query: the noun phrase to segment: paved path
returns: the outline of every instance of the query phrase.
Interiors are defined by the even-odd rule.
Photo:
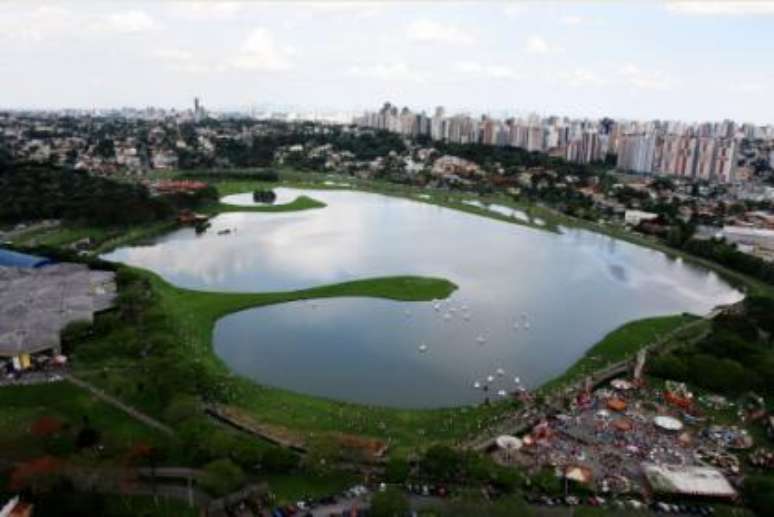
[[[75,385],[90,392],[95,396],[103,401],[124,412],[135,419],[170,436],[175,434],[172,428],[128,405],[91,384],[71,374],[65,374],[64,378]]]

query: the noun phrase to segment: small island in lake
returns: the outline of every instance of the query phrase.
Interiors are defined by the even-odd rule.
[[[265,203],[274,203],[277,196],[273,190],[255,190],[253,193],[253,198],[254,202]]]

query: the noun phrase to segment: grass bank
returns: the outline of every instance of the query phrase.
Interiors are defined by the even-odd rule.
[[[239,193],[251,192],[256,189],[269,189],[281,187],[322,190],[355,190],[392,196],[453,209],[484,217],[514,224],[550,231],[557,231],[551,212],[536,205],[517,202],[510,196],[500,193],[482,196],[476,194],[385,182],[386,181],[361,179],[355,177],[299,171],[291,168],[281,168],[280,180],[276,182],[250,181],[242,179],[219,179],[209,171],[180,171],[179,174],[188,175],[206,174],[206,180],[212,182],[222,196]],[[497,204],[523,211],[531,220],[525,221],[484,208],[465,204],[466,200],[476,200],[486,205]],[[533,222],[536,218],[545,221],[543,225]]]
[[[307,196],[301,195],[290,203],[271,205],[247,206],[232,205],[220,202],[203,208],[199,211],[207,214],[216,215],[220,213],[235,212],[283,212],[298,211],[321,208],[325,208],[326,204]]]
[[[70,462],[91,464],[121,460],[128,455],[134,445],[142,443],[151,446],[164,447],[168,442],[168,437],[136,421],[120,411],[93,397],[88,393],[68,383],[63,382],[24,386],[7,386],[0,388],[0,458],[21,460],[44,455],[67,456]],[[78,452],[75,446],[75,436],[84,424],[84,419],[88,419],[89,425],[100,433],[103,450],[98,456],[89,451]],[[37,435],[33,432],[34,424],[44,417],[58,421],[62,426],[61,430],[48,437]]]
[[[509,404],[495,404],[485,407],[467,407],[433,410],[408,410],[360,405],[325,399],[260,385],[232,374],[212,351],[212,335],[215,322],[224,315],[247,308],[307,299],[348,296],[355,297],[374,297],[405,301],[426,301],[445,298],[457,288],[453,283],[442,279],[403,276],[360,280],[296,291],[268,293],[212,293],[176,288],[150,272],[134,269],[135,274],[147,281],[153,293],[152,304],[147,307],[149,314],[143,325],[148,337],[143,340],[155,340],[154,334],[172,331],[174,339],[159,338],[167,348],[164,353],[173,355],[176,373],[169,370],[169,363],[136,357],[133,353],[117,358],[104,352],[104,348],[124,334],[107,335],[88,347],[96,353],[91,361],[88,355],[82,356],[79,375],[126,399],[149,413],[164,416],[166,402],[153,399],[147,385],[141,390],[137,385],[144,381],[133,375],[126,375],[126,367],[135,362],[144,376],[171,386],[185,386],[186,382],[193,384],[207,384],[200,391],[217,393],[215,399],[238,409],[262,424],[274,426],[281,432],[288,431],[317,447],[318,442],[344,434],[377,438],[389,443],[392,451],[402,455],[438,442],[454,443],[475,432],[508,410]],[[180,389],[154,388],[152,393],[176,392]],[[105,370],[105,365],[116,365],[116,371]]]
[[[539,388],[541,392],[547,393],[581,380],[592,373],[607,366],[633,357],[638,351],[647,346],[668,339],[684,339],[693,334],[688,329],[684,334],[679,331],[689,325],[702,321],[699,317],[687,314],[648,318],[627,323],[610,332],[600,341],[588,350],[585,354],[560,376],[549,381]]]

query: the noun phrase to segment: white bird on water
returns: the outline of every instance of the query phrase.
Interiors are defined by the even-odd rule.
[[[496,374],[499,376],[504,376],[505,374],[505,373],[504,369],[500,368],[499,367],[496,371]]]
[[[530,328],[530,324],[529,322],[525,322],[524,325],[524,329],[527,330]]]
[[[475,381],[473,384],[473,388],[476,389],[480,389],[481,387],[481,383],[479,381]]]
[[[488,383],[490,383],[494,381],[494,376],[490,375],[486,377],[486,379]]]
[[[516,330],[520,329],[519,328],[519,324],[518,322],[514,322],[513,324],[513,328]]]
[[[448,312],[443,315],[444,319],[448,321],[449,320],[452,318],[452,315]]]
[[[514,383],[516,384],[520,384],[520,379],[517,375],[515,378],[514,376]]]
[[[428,349],[427,345],[423,342],[419,347],[419,352],[424,353],[428,350]]]
[[[476,339],[477,343],[481,345],[482,345],[486,342],[486,338],[482,335],[479,335]]]
[[[433,307],[435,311],[439,311],[440,309],[440,303],[436,302]]]
[[[507,392],[504,390],[499,390],[497,393],[497,395],[503,397],[507,396]]]

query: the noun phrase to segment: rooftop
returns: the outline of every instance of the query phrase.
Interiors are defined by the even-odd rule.
[[[112,307],[116,291],[114,273],[106,271],[93,271],[81,264],[61,263],[37,269],[0,267],[0,357],[9,357],[24,353],[35,353],[50,349],[57,349],[60,345],[60,331],[73,321],[93,321],[93,314]]]
[[[720,471],[712,467],[661,465],[650,463],[642,463],[643,472],[654,492],[663,493],[712,497],[732,498],[736,497],[736,492]]]

